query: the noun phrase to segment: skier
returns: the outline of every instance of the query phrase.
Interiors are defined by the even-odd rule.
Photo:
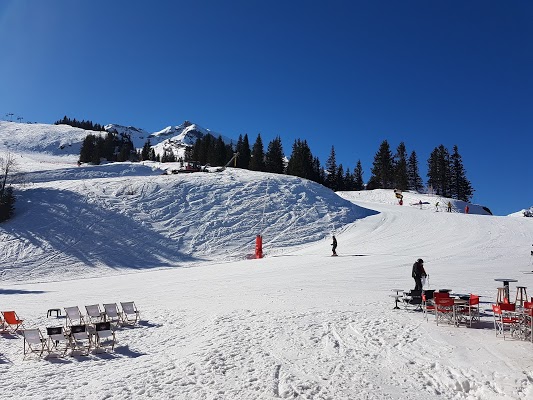
[[[336,250],[337,246],[337,241],[335,237],[335,235],[332,236],[332,241],[333,241],[331,245],[332,245],[332,252],[333,252],[332,256],[337,256]]]
[[[435,205],[436,206],[436,210],[438,213],[439,209],[439,202],[437,201]]]
[[[465,207],[465,214],[468,214],[469,212],[469,207],[467,204]]]
[[[449,201],[447,205],[447,211],[450,212],[451,212],[452,208],[452,205],[450,201]]]
[[[427,275],[423,266],[424,261],[422,259],[418,259],[413,265],[412,274],[413,279],[414,277],[415,283],[415,289],[413,290],[422,290],[422,277],[426,277]]]

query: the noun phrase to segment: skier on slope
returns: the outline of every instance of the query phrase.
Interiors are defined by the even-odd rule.
[[[332,238],[332,245],[331,243],[332,248],[332,252],[333,252],[332,256],[337,256],[336,250],[337,246],[337,241],[335,235],[333,235]]]

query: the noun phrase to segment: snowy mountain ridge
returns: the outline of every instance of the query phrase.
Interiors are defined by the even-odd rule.
[[[150,133],[145,130],[130,126],[126,126],[115,124],[109,124],[104,127],[106,131],[121,134],[126,134],[130,136],[136,148],[142,148],[148,138],[152,146],[156,146],[162,143],[169,147],[175,146],[179,147],[190,146],[194,144],[198,139],[210,134],[216,138],[221,136],[224,142],[229,144],[235,141],[225,136],[202,127],[189,121],[184,121],[181,125],[168,126],[161,130]]]

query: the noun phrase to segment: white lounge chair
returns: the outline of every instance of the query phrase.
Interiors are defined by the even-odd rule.
[[[65,331],[63,327],[47,327],[48,343],[48,347],[50,355],[56,352],[62,352],[61,356],[65,355],[69,347],[69,338],[65,335]]]
[[[71,326],[69,338],[69,346],[73,352],[75,351],[79,351],[87,356],[92,346],[92,341],[91,336],[85,324],[80,325],[75,325]]]
[[[110,347],[113,351],[116,340],[115,333],[112,329],[110,320],[105,322],[100,322],[95,324],[95,336],[96,340],[95,347],[98,348],[103,348],[105,349]]]
[[[122,318],[124,323],[131,324],[135,324],[139,319],[140,314],[137,308],[134,303],[135,302],[121,302],[122,312]]]
[[[26,329],[21,332],[24,338],[24,355],[23,359],[25,359],[27,355],[32,354],[38,354],[39,358],[42,357],[43,353],[47,352],[48,350],[47,344],[46,340],[39,329]]]
[[[122,316],[118,309],[117,304],[115,303],[110,303],[106,304],[103,304],[105,312],[105,320],[108,321],[117,323],[121,323],[122,321]]]
[[[79,306],[75,306],[71,307],[66,307],[64,308],[66,315],[66,325],[68,326],[85,324],[85,320],[78,307]]]
[[[103,322],[105,314],[101,312],[99,305],[97,304],[93,304],[95,305],[91,305],[85,306],[87,313],[88,320],[87,322],[95,323],[99,322]]]

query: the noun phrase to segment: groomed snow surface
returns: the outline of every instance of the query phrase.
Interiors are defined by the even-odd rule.
[[[435,211],[435,201],[448,201],[408,192],[401,207],[391,191],[348,192],[336,194],[316,184],[293,177],[230,169],[223,172],[164,176],[156,165],[125,164],[75,167],[75,158],[25,153],[16,155],[20,170],[26,172],[25,183],[17,188],[17,217],[0,225],[1,259],[0,310],[15,310],[28,328],[63,325],[65,319],[46,316],[48,309],[134,300],[141,311],[142,322],[136,326],[118,328],[115,352],[39,360],[35,355],[23,361],[23,337],[4,333],[0,339],[0,387],[4,398],[25,399],[170,399],[529,399],[533,398],[533,343],[495,337],[490,306],[496,297],[497,278],[515,278],[533,294],[532,266],[533,219],[481,215],[483,210],[471,205],[471,215],[463,214],[463,204],[454,202],[454,212]],[[393,309],[392,289],[412,289],[411,266],[418,257],[424,258],[431,288],[449,288],[458,293],[481,294],[482,321],[471,328],[440,325],[425,320],[420,312]],[[265,259],[251,259],[257,233],[263,234]],[[331,232],[337,234],[339,257],[331,257]]]

